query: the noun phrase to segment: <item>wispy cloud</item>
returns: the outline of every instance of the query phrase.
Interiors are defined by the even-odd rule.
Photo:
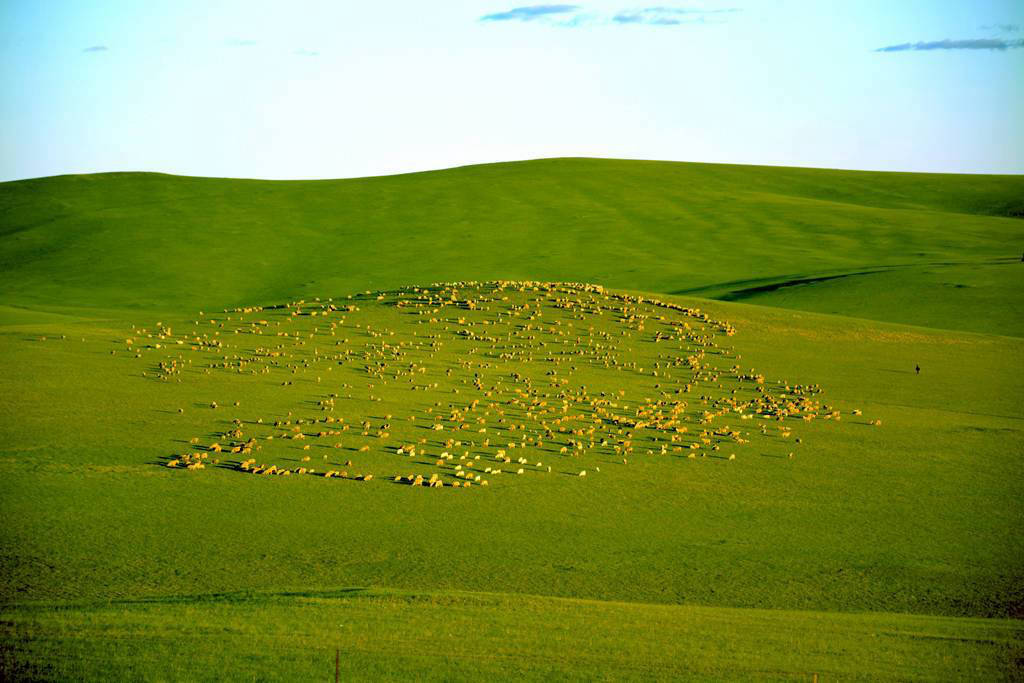
[[[726,8],[709,10],[690,8],[662,7],[649,7],[635,10],[622,11],[613,16],[612,21],[619,24],[643,24],[661,26],[668,26],[689,23],[707,23],[712,16],[739,12],[738,8]]]
[[[928,42],[907,43],[887,46],[875,49],[874,52],[893,52],[916,51],[945,50],[994,50],[1003,51],[1011,49],[1024,47],[1024,40],[1008,40],[997,38],[987,38],[985,39],[947,40]]]
[[[316,57],[320,54],[318,51],[301,48],[295,51],[294,54],[299,56],[310,57]]]
[[[1021,31],[1020,25],[1014,24],[992,24],[990,25],[984,25],[980,27],[983,30],[991,30],[1009,33]]]
[[[536,5],[519,7],[503,12],[488,14],[480,17],[480,21],[532,21],[543,18],[572,13],[579,9],[578,5],[558,4],[550,4],[548,5]]]
[[[88,53],[103,52],[108,51],[109,48],[105,45],[96,45],[87,47],[82,50],[83,52]]]
[[[506,11],[489,14],[480,17],[480,21],[485,22],[507,21],[534,22],[563,27],[578,27],[588,25],[618,25],[641,24],[657,26],[671,26],[685,24],[722,23],[725,15],[741,11],[735,8],[709,9],[657,6],[619,11],[610,16],[598,13],[584,12],[582,6],[566,4],[550,4],[518,7]]]

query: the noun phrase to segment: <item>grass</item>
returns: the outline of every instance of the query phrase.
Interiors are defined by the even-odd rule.
[[[1020,460],[1024,347],[1006,307],[973,291],[942,306],[929,294],[945,276],[918,266],[771,289],[772,284],[834,272],[837,261],[863,271],[888,251],[855,238],[846,252],[817,247],[802,260],[784,240],[773,257],[741,267],[732,251],[748,253],[773,203],[797,205],[776,225],[795,234],[816,220],[838,235],[842,206],[912,216],[886,226],[894,253],[922,243],[926,214],[964,222],[930,241],[981,258],[1016,233],[1015,178],[943,177],[576,160],[562,160],[333,183],[269,183],[126,175],[50,179],[0,185],[0,194],[21,202],[2,248],[14,270],[0,270],[0,516],[0,649],[6,677],[289,678],[329,675],[339,644],[349,676],[491,678],[497,673],[533,678],[805,677],[810,672],[853,678],[1013,677],[1019,673],[1024,544],[1018,535],[1024,470]],[[610,446],[588,445],[573,459],[557,450],[578,436],[557,430],[529,452],[525,474],[491,475],[488,487],[426,489],[390,482],[394,475],[435,473],[451,484],[458,459],[435,464],[448,439],[476,397],[495,442],[543,435],[540,423],[511,402],[517,389],[588,416],[601,392],[617,397],[619,417],[651,400],[686,401],[683,440],[673,445],[666,430],[635,429],[627,466]],[[511,288],[482,311],[452,305],[398,309],[394,290],[377,299],[375,281],[396,285],[433,283],[458,270],[489,277],[560,272],[559,280],[585,280],[604,267],[611,282],[654,290],[696,289],[731,301],[665,294],[659,299],[701,309],[737,331],[647,303],[631,304],[645,321],[545,305],[505,316],[540,294]],[[624,187],[636,187],[638,210],[673,215],[648,188],[659,173],[676,209],[686,177],[690,195],[716,206],[714,192],[757,193],[764,211],[737,212],[731,234],[690,228],[699,249],[669,233],[645,243],[657,222],[642,216],[605,240],[585,231],[526,244],[545,219],[557,222],[576,196],[559,183],[588,188],[606,209]],[[732,373],[764,375],[764,388],[778,398],[786,385],[820,385],[816,420],[698,420],[723,397],[755,398],[757,385]],[[289,469],[314,466],[377,475],[371,482],[303,475],[263,477],[239,470],[240,455],[216,455],[203,447],[254,436],[262,448],[248,457]],[[468,213],[493,186],[491,219],[506,231],[456,235],[437,206]],[[339,436],[267,441],[295,427],[272,422],[327,415],[357,426]],[[328,231],[297,238],[293,220],[327,220],[367,220],[350,240],[364,252],[349,251]],[[740,428],[748,444],[713,434],[694,460],[671,448],[699,441],[698,431],[727,423]],[[201,226],[197,188],[219,182],[224,193]],[[185,452],[209,452],[206,470],[186,471],[165,464]],[[694,339],[653,341],[655,333],[677,329],[651,315],[690,323]],[[969,290],[1002,267],[949,269]],[[918,311],[897,304],[899,282],[928,295]],[[468,449],[493,468],[497,448],[476,432]],[[706,360],[700,373],[683,366],[651,368],[702,349]],[[224,313],[225,306],[282,304],[305,296],[303,307]],[[328,299],[360,310],[308,316]],[[250,222],[252,243],[231,236],[241,216]],[[414,459],[393,452],[405,442],[421,446]],[[37,241],[37,249],[18,252],[17,234]],[[931,327],[875,321],[871,317],[930,323]],[[388,237],[386,215],[406,221]],[[369,230],[380,228],[383,241],[371,250]],[[347,624],[346,643],[337,643],[335,624]],[[861,318],[813,312],[818,308],[847,311]],[[244,437],[224,437],[239,418]],[[440,414],[445,430],[422,429]],[[169,204],[142,202],[152,190]],[[28,225],[46,209],[54,220]],[[389,186],[392,204],[374,204]]]
[[[964,619],[892,614],[837,614],[590,601],[492,593],[436,592],[352,589],[321,592],[227,594],[67,606],[43,605],[3,615],[0,627],[7,645],[0,651],[5,670],[27,677],[94,680],[171,678],[192,680],[251,679],[268,680],[331,679],[337,655],[341,679],[493,680],[498,679],[556,680],[722,678],[808,680],[816,672],[822,679],[877,680],[993,679],[1012,669],[1024,646],[1020,621]]]
[[[784,291],[786,307],[955,329],[1024,335],[1020,317],[990,312],[992,301],[1004,312],[1021,307],[1021,269],[1010,266],[1020,259],[1024,233],[1024,181],[1021,177],[883,173],[595,159],[547,159],[377,178],[331,181],[265,181],[194,178],[135,173],[69,176],[5,183],[0,188],[0,209],[5,215],[0,250],[0,303],[34,307],[99,307],[181,312],[443,281],[504,278],[583,281],[639,291],[719,297],[750,287],[870,271],[883,271]],[[899,295],[893,292],[891,272],[897,272]]]
[[[459,367],[475,344],[454,339],[450,330],[433,360],[415,354],[387,365],[389,373],[420,361],[430,370],[415,382],[440,381],[438,389],[411,392],[405,376],[385,386],[364,371],[361,350],[380,343],[364,329],[398,331],[389,343],[444,329],[369,298],[337,331],[358,360],[327,372],[333,361],[256,376],[193,367],[165,382],[152,377],[166,350],[125,351],[131,329],[71,332],[65,339],[8,333],[8,360],[22,371],[0,379],[6,414],[21,416],[6,441],[2,485],[8,544],[20,550],[4,581],[7,599],[90,598],[233,590],[240,586],[267,589],[369,584],[408,588],[492,590],[497,575],[507,591],[575,597],[753,607],[921,612],[946,615],[1003,616],[1020,613],[1020,545],[1012,534],[1022,473],[1018,458],[1005,445],[1021,428],[1018,402],[1024,379],[1005,359],[1019,356],[1023,342],[1012,338],[976,337],[719,303],[712,314],[731,312],[740,332],[727,340],[744,359],[721,358],[714,365],[754,367],[772,381],[812,384],[826,376],[824,399],[847,415],[842,423],[796,421],[791,439],[752,434],[735,462],[646,455],[643,442],[628,468],[619,464],[610,448],[589,449],[578,468],[553,450],[572,437],[562,434],[528,453],[557,471],[498,482],[486,491],[415,491],[381,482],[271,481],[217,468],[195,473],[159,468],[169,457],[213,443],[236,416],[246,421],[323,416],[315,402],[340,392],[336,414],[350,422],[395,423],[391,440],[345,433],[343,450],[326,447],[336,440],[310,438],[311,450],[278,438],[252,457],[280,466],[301,467],[304,454],[338,471],[351,458],[381,478],[431,469],[445,438],[406,420],[482,397],[467,384],[475,374],[507,384],[490,401],[514,398],[508,372],[518,369],[546,392],[550,363],[496,363],[489,369]],[[652,376],[587,367],[556,366],[573,389],[624,390],[633,406],[657,394]],[[648,369],[666,348],[645,342],[657,327],[619,343]],[[232,324],[222,320],[229,345],[211,359],[265,343],[266,336],[228,334]],[[429,436],[428,459],[398,457],[391,449]],[[607,471],[584,480],[559,474],[596,465]],[[96,399],[98,386],[109,403],[102,411],[80,410]],[[590,324],[616,333],[622,326],[607,315]],[[280,359],[301,366],[311,349],[289,345],[298,355]],[[693,393],[718,396],[726,392],[705,381]],[[488,437],[515,438],[515,432],[497,431],[491,414]],[[279,431],[245,424],[246,437]],[[449,310],[437,316],[453,320],[468,314]],[[704,407],[695,402],[684,414],[694,418]],[[926,368],[921,378],[909,373],[915,362]],[[136,348],[159,343],[136,335]],[[681,369],[665,390],[689,376]],[[884,421],[880,429],[864,425],[869,418]],[[617,499],[630,515],[604,503]]]

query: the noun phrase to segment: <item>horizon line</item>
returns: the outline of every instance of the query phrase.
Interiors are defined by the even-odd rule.
[[[138,175],[159,175],[180,178],[190,178],[214,180],[230,180],[264,182],[321,182],[365,180],[451,171],[476,167],[532,163],[548,161],[619,161],[643,163],[702,165],[848,172],[859,173],[882,173],[923,175],[994,176],[1014,177],[1024,176],[1024,172],[954,171],[927,171],[857,168],[826,166],[813,166],[755,163],[721,162],[620,157],[580,156],[552,156],[459,164],[419,170],[352,176],[294,178],[181,174],[164,171],[138,170],[123,170],[74,172],[0,180],[0,184],[34,181],[47,179],[125,174]]]

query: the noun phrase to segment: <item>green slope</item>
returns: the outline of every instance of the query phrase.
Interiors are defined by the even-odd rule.
[[[332,680],[336,659],[341,680],[716,680],[811,680],[814,673],[824,680],[989,680],[1007,677],[1024,649],[1024,622],[889,614],[854,614],[717,608],[606,602],[491,593],[400,591],[342,589],[268,594],[181,595],[165,599],[46,605],[0,610],[0,634],[11,646],[0,650],[0,674],[37,680]]]
[[[334,647],[342,649],[344,671],[353,676],[491,679],[501,671],[528,678],[804,678],[811,672],[842,678],[928,679],[1014,677],[1023,649],[1019,617],[1024,611],[1024,546],[1018,533],[1024,478],[1018,445],[1023,429],[1024,339],[934,330],[724,302],[677,298],[737,325],[730,342],[748,366],[793,383],[822,382],[829,401],[845,415],[842,423],[796,423],[802,446],[752,437],[737,461],[640,455],[626,467],[610,460],[589,478],[531,475],[464,492],[305,477],[261,478],[226,468],[190,473],[162,466],[166,455],[192,449],[188,435],[211,439],[237,414],[248,419],[286,409],[314,410],[326,391],[365,385],[358,367],[336,367],[325,385],[300,366],[287,387],[279,379],[189,369],[180,383],[143,377],[168,350],[125,353],[129,322],[41,314],[1,327],[0,518],[0,673],[31,678],[300,678],[330,675]],[[400,415],[449,394],[442,374],[442,396],[410,391],[397,381],[381,387],[382,404],[343,404],[342,414],[379,421],[385,411]],[[353,341],[395,325],[395,313],[369,297],[341,334]],[[448,339],[430,366],[462,363],[467,349]],[[635,350],[646,367],[664,347],[636,340]],[[276,463],[299,466],[300,450],[281,444]],[[184,333],[191,318],[161,316],[160,321]],[[397,456],[376,450],[363,456],[383,467]],[[155,316],[145,311],[133,323],[152,326]],[[441,323],[419,333],[442,335]]]
[[[366,323],[393,344],[409,339],[409,322],[371,297],[332,337],[297,338],[305,351],[271,374],[203,369],[206,363],[252,356],[232,344],[276,344],[296,338],[240,335],[211,324],[229,346],[208,351],[124,350],[125,336],[152,346],[124,324],[49,323],[4,328],[0,402],[6,421],[0,463],[5,562],[0,600],[144,596],[253,589],[294,590],[359,585],[514,592],[603,599],[785,609],[893,611],[961,616],[1017,616],[1024,613],[1022,539],[1015,531],[1024,498],[1024,464],[1012,446],[1022,435],[1022,339],[944,332],[717,302],[709,311],[734,323],[740,331],[728,341],[743,358],[721,357],[714,365],[753,367],[771,379],[825,386],[824,400],[844,413],[842,423],[793,419],[794,438],[759,437],[758,424],[776,433],[776,421],[718,419],[752,433],[734,463],[722,459],[729,450],[692,460],[639,439],[628,467],[608,448],[596,448],[578,467],[606,470],[583,479],[563,474],[575,464],[557,453],[567,435],[525,452],[556,472],[493,480],[490,489],[425,491],[384,481],[365,485],[306,477],[270,480],[216,467],[197,474],[159,466],[172,454],[211,443],[235,416],[246,421],[246,436],[259,435],[284,414],[324,416],[316,402],[338,392],[337,414],[351,424],[393,422],[390,441],[346,432],[340,452],[328,441],[265,441],[259,461],[294,468],[309,453],[324,471],[357,460],[381,479],[408,471],[426,473],[443,448],[439,434],[419,426],[450,403],[482,398],[466,381],[479,373],[488,384],[505,378],[506,390],[484,402],[514,398],[508,367],[454,336],[439,323],[410,329],[445,342],[429,356],[411,350],[388,366],[402,369],[412,360],[430,366],[420,381],[441,382],[431,391],[412,391],[405,376],[386,383],[363,370],[362,349],[376,342]],[[580,357],[579,372],[537,360],[517,368],[546,390],[548,371],[556,368],[571,388],[624,389],[633,408],[679,381],[605,369]],[[620,345],[648,369],[675,346],[623,336]],[[701,396],[725,394],[740,385],[724,378],[695,388],[686,414],[703,410]],[[314,362],[309,346],[328,352],[343,338],[358,362]],[[189,369],[165,382],[152,379],[158,361],[181,354]],[[394,446],[427,437],[425,462],[395,456]],[[491,413],[488,437],[499,443],[525,432],[499,432]],[[609,314],[588,324],[619,334]],[[191,329],[188,320],[162,318],[181,335]],[[463,370],[465,358],[492,364]],[[153,329],[149,314],[137,323]]]
[[[187,310],[456,279],[571,279],[642,291],[691,294],[945,328],[1024,335],[1024,320],[1004,312],[1019,309],[1024,291],[1024,267],[1018,263],[1024,243],[1024,177],[887,173],[591,159],[553,159],[468,167],[419,174],[335,181],[263,181],[196,178],[134,173],[57,177],[0,184],[0,304],[35,307],[91,307]]]
[[[554,159],[358,180],[291,182],[208,179],[129,173],[49,178],[0,185],[0,678],[314,678],[332,673],[334,647],[343,649],[342,672],[354,677],[719,678],[984,678],[1019,676],[1022,658],[1024,467],[1020,457],[1024,396],[1024,263],[1024,178],[880,173],[585,159]],[[265,479],[224,467],[189,473],[163,466],[166,458],[231,427],[230,419],[314,410],[329,392],[368,392],[359,364],[335,367],[321,385],[310,364],[295,364],[293,377],[187,372],[156,381],[157,362],[179,354],[177,347],[128,352],[124,340],[159,320],[182,334],[221,309],[469,278],[592,281],[699,307],[737,327],[729,343],[747,366],[791,383],[820,383],[843,422],[796,423],[803,444],[753,434],[736,461],[642,455],[621,464],[604,452],[601,476],[526,476],[467,491],[297,477]],[[408,339],[446,339],[425,361],[441,387],[431,394],[378,384],[382,404],[361,396],[343,408],[354,420],[425,409],[482,373],[535,372],[535,366],[465,369],[467,359],[485,360],[449,338],[460,322],[425,320]],[[343,334],[361,345],[393,340],[397,312],[370,295]],[[639,336],[621,345],[647,368],[672,349]],[[604,389],[600,367],[564,372],[559,376]],[[274,440],[279,465],[299,465],[300,447]],[[645,397],[633,375],[620,381],[634,403]],[[380,467],[398,456],[376,448],[363,456]],[[732,390],[712,383],[700,392],[719,397]],[[209,358],[237,361],[230,344]]]

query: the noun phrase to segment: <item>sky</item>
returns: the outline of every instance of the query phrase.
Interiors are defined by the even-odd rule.
[[[569,4],[521,4],[524,0],[291,0],[287,2],[192,0],[0,0],[0,180],[107,171],[155,171],[187,175],[265,178],[335,178],[390,174],[479,163],[559,156],[581,156],[927,172],[1024,173],[1024,3],[1019,0],[859,0],[852,2],[765,0],[646,0],[582,0]]]

